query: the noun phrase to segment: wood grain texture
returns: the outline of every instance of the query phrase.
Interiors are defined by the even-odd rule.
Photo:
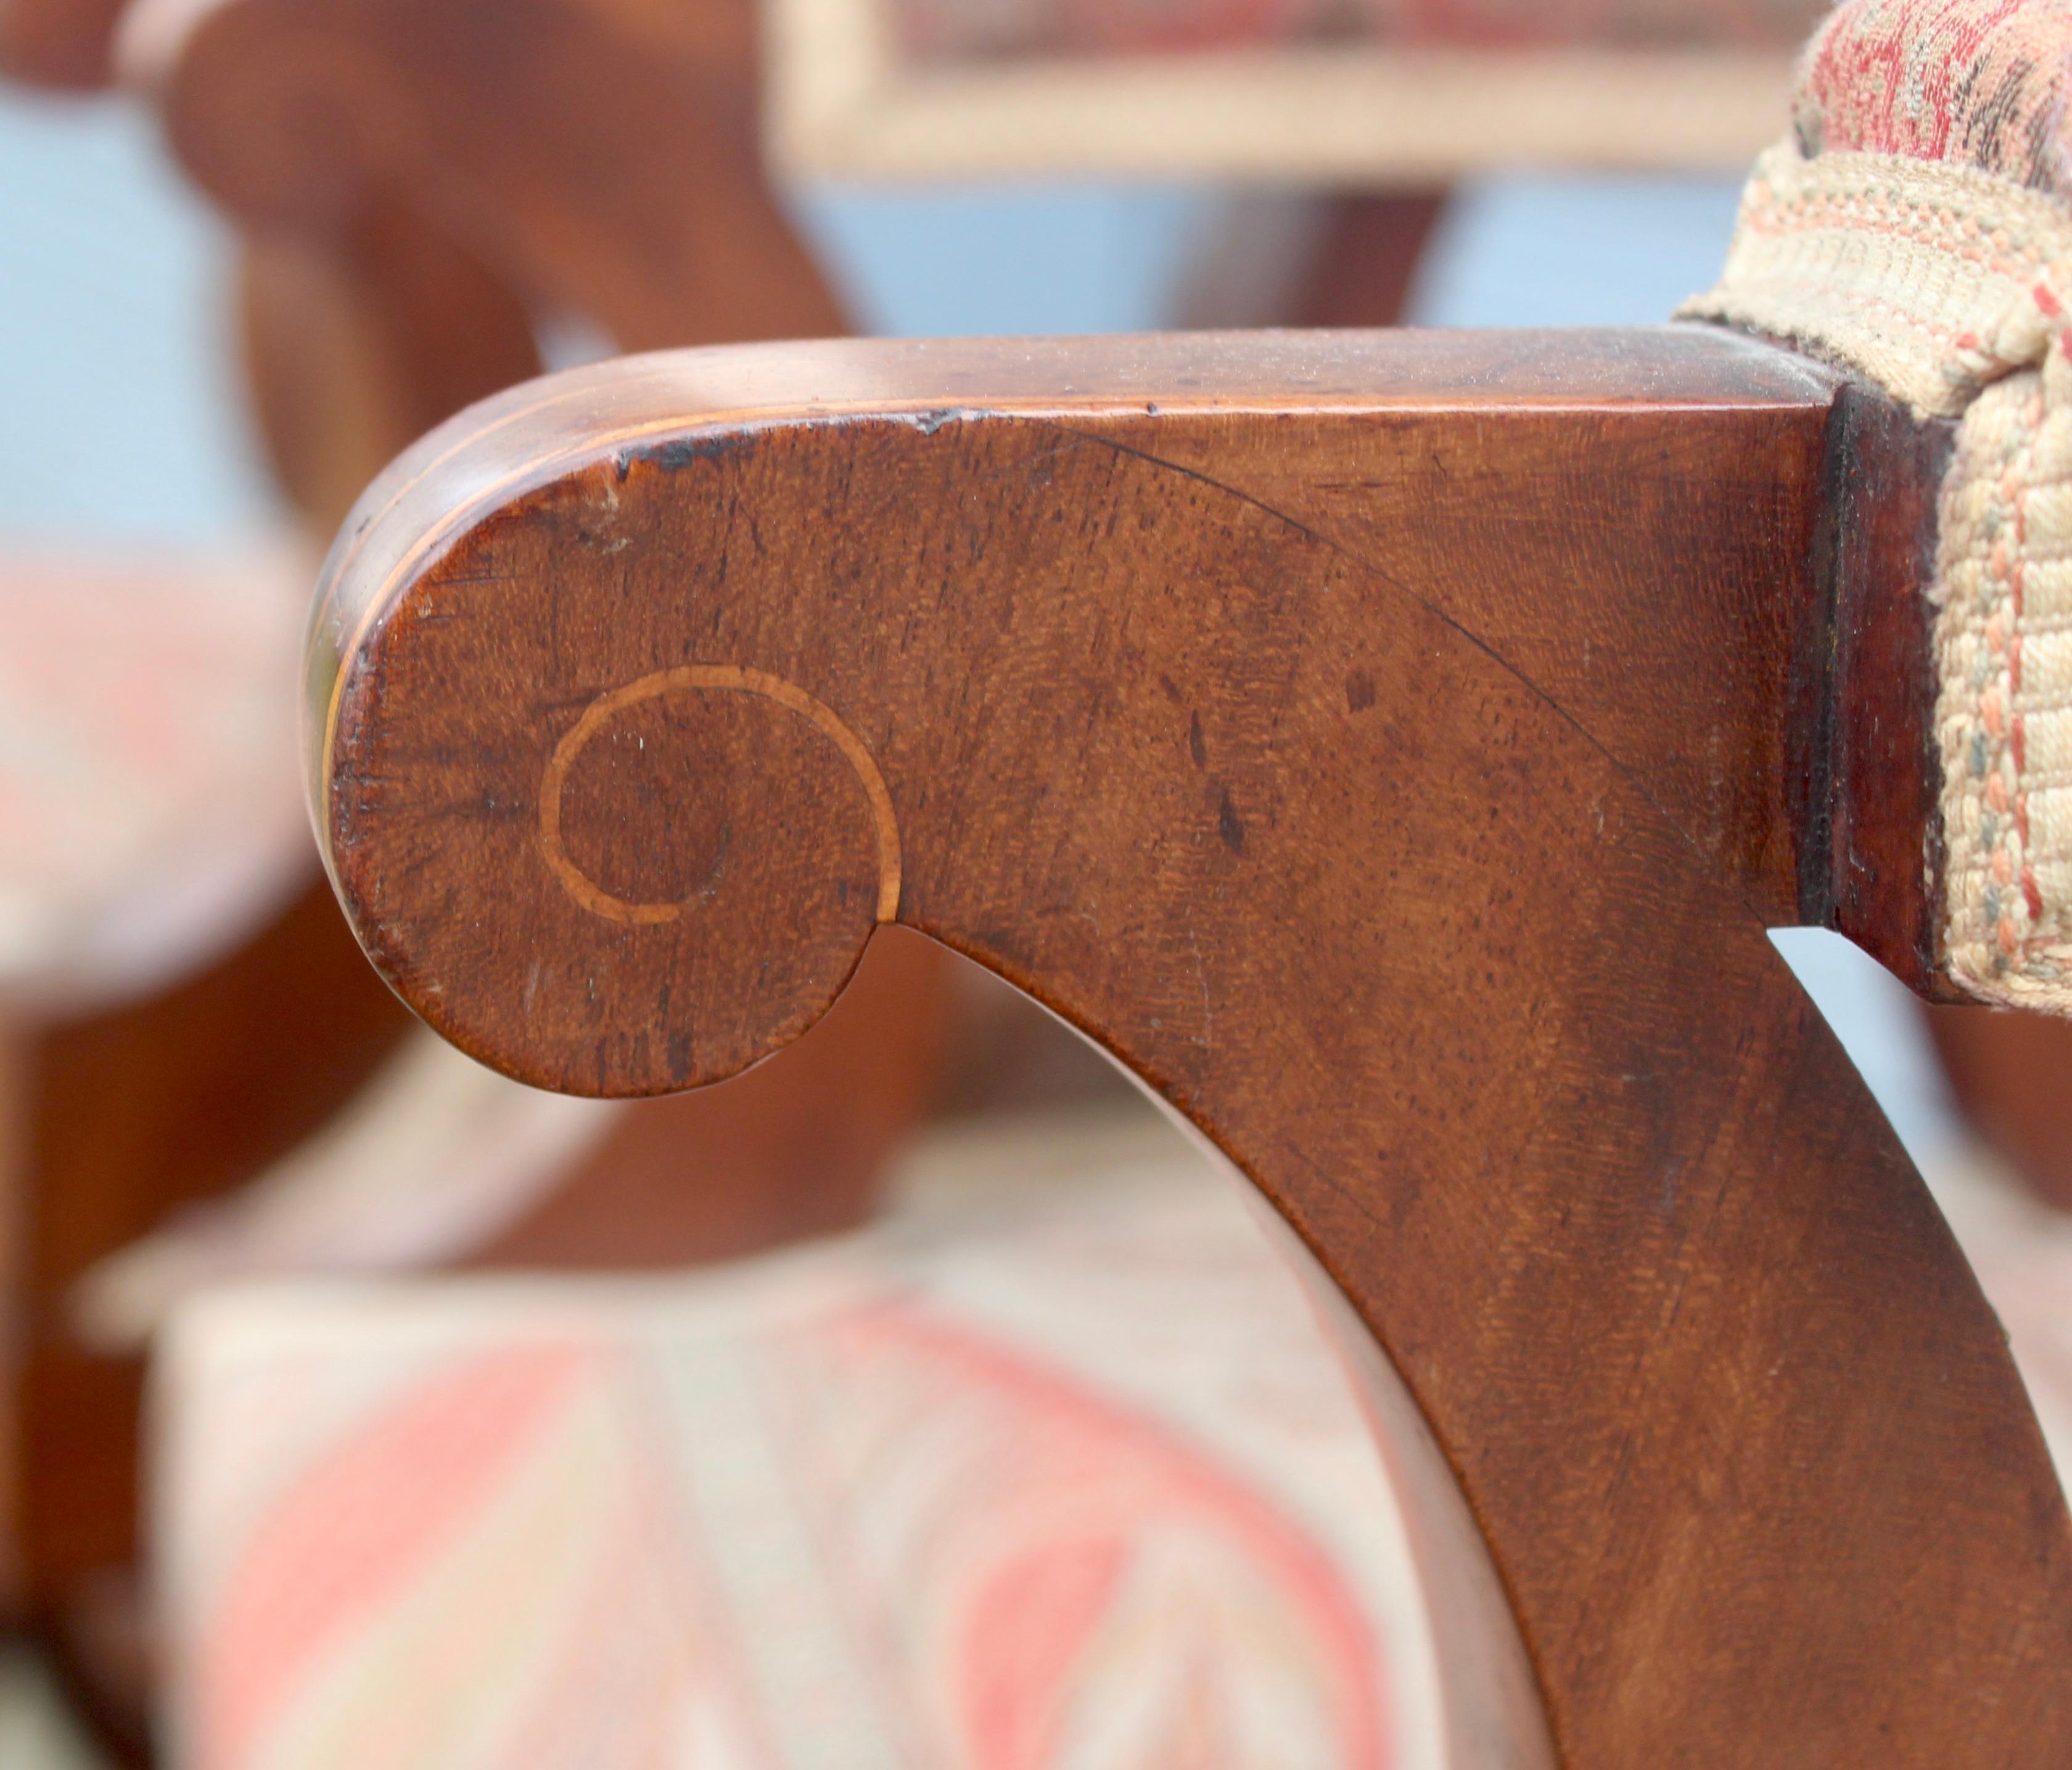
[[[430,1021],[487,1062],[568,1090],[644,1095],[720,1078],[799,1037],[833,1002],[879,920],[885,866],[867,771],[786,698],[683,692],[614,700],[663,672],[724,667],[781,683],[840,720],[886,784],[899,838],[898,919],[1014,981],[1096,1039],[1248,1173],[1322,1263],[1416,1398],[1491,1549],[1566,1765],[2005,1767],[2072,1754],[2072,1541],[2058,1488],[1991,1312],[1873,1104],[1764,932],[1794,919],[1836,820],[1809,816],[1806,767],[1849,674],[1807,669],[1837,648],[1836,468],[1856,421],[1825,372],[1750,340],[1675,328],[1604,335],[1326,335],[694,352],[623,363],[523,389],[428,440],[371,492],[333,559],[311,651],[312,782],[340,895],[376,964]],[[561,791],[569,853],[598,892],[679,912],[643,923],[594,913],[542,848],[542,782],[586,718],[591,736]]]
[[[457,1263],[474,1269],[643,1271],[680,1267],[687,1258],[720,1261],[854,1227],[877,1205],[886,1163],[933,1103],[948,1025],[941,998],[947,975],[940,949],[895,929],[873,943],[851,984],[809,1036],[726,1086],[648,1102],[630,1112],[549,1197]]]
[[[1942,964],[1942,851],[1939,804],[1941,760],[1934,726],[1937,684],[1932,647],[1932,585],[1938,495],[1955,433],[1950,422],[1920,423],[1868,388],[1843,389],[1831,434],[1827,533],[1833,613],[1802,666],[1804,676],[1796,727],[1808,742],[1800,772],[1806,786],[1800,918],[1809,925],[1837,928],[1930,1000],[1959,1000]]]

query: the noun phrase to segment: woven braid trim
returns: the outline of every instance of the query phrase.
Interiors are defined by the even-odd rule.
[[[2072,1015],[2072,217],[2058,200],[1989,173],[1881,154],[1840,153],[1807,160],[1786,144],[1758,162],[1721,285],[1684,311],[1788,337],[1861,373],[1924,415],[1960,416],[1955,452],[1942,491],[1936,581],[1937,729],[1943,770],[1944,962],[1953,981],[1985,1000]]]
[[[1951,975],[1971,992],[1994,1001],[2072,1014],[2072,369],[2062,341],[2053,345],[2043,369],[2019,372],[1986,390],[1966,413],[1942,496],[1937,580],[1938,733],[1942,759],[1946,861],[1945,949]]]
[[[1790,141],[1770,149],[1759,160],[1744,195],[1737,231],[1720,285],[1685,306],[1681,317],[1713,319],[1786,337],[1860,372],[1924,415],[1957,416],[1990,380],[2041,359],[2048,329],[2031,292],[2060,265],[2072,269],[2072,217],[2057,199],[1988,173],[1891,154],[1841,152],[1806,159]]]

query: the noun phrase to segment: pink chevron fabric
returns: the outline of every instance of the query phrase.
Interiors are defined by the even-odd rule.
[[[1784,48],[1799,42],[1824,8],[1824,0],[893,0],[895,28],[910,53],[925,59],[954,60],[1038,55],[1104,55],[1367,41],[1410,46],[1596,46],[1625,48],[1703,46]]]
[[[1234,1195],[1157,1140],[1059,1137],[957,1144],[887,1225],[861,1236],[707,1278],[647,1281],[461,1280],[257,1286],[188,1305],[164,1344],[155,1378],[157,1543],[174,1708],[166,1732],[174,1770],[1437,1770],[1452,1764],[1423,1589],[1392,1485],[1305,1300]],[[2072,1227],[1981,1159],[1952,1151],[1928,1177],[2011,1338],[2060,1469],[2072,1464]]]
[[[351,1764],[440,1770],[1406,1770],[1429,1762],[1435,1722],[1421,1608],[1400,1523],[1357,1407],[1299,1292],[1237,1201],[1186,1151],[1117,1158],[1061,1153],[1037,1186],[972,1207],[907,1213],[869,1235],[709,1279],[580,1283],[450,1280],[378,1287],[258,1289],[193,1305],[175,1329],[159,1372],[162,1568],[179,1704],[172,1732],[183,1770],[323,1770]]]

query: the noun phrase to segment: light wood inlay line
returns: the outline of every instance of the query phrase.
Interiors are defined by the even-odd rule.
[[[571,897],[586,910],[607,919],[633,926],[657,926],[677,921],[686,906],[681,903],[632,903],[601,889],[566,854],[561,829],[563,793],[569,772],[586,746],[610,720],[628,708],[671,692],[739,692],[768,700],[804,717],[834,743],[854,770],[869,803],[879,845],[880,879],[876,916],[881,924],[897,920],[902,884],[901,845],[896,817],[885,778],[861,739],[837,714],[796,685],[767,672],[729,665],[691,665],[655,673],[596,699],[556,747],[542,778],[540,811],[542,854]]]

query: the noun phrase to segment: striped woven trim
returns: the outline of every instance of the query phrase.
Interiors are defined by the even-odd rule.
[[[1745,192],[1737,234],[1719,286],[1684,307],[1682,317],[1714,319],[1790,339],[1860,372],[1924,415],[1957,416],[1988,381],[2041,359],[2047,332],[2032,292],[2060,266],[2072,267],[2072,217],[2056,199],[1991,174],[1890,154],[1843,152],[1806,159],[1789,140],[1763,154]]]
[[[1966,413],[1942,496],[1937,581],[1938,731],[1943,764],[1946,962],[1957,982],[1987,1000],[2072,1014],[2072,372],[2061,343],[2051,349],[2045,369],[2021,371],[1987,389]]]
[[[1957,445],[1942,491],[1934,598],[1945,850],[1942,955],[1951,979],[1981,999],[2072,1015],[2072,355],[2065,291],[2072,290],[2072,215],[2054,199],[1991,174],[1886,154],[1836,154],[1807,160],[1786,143],[1758,162],[1721,284],[1686,313],[1786,336],[1860,373],[1924,415],[1960,416]]]

